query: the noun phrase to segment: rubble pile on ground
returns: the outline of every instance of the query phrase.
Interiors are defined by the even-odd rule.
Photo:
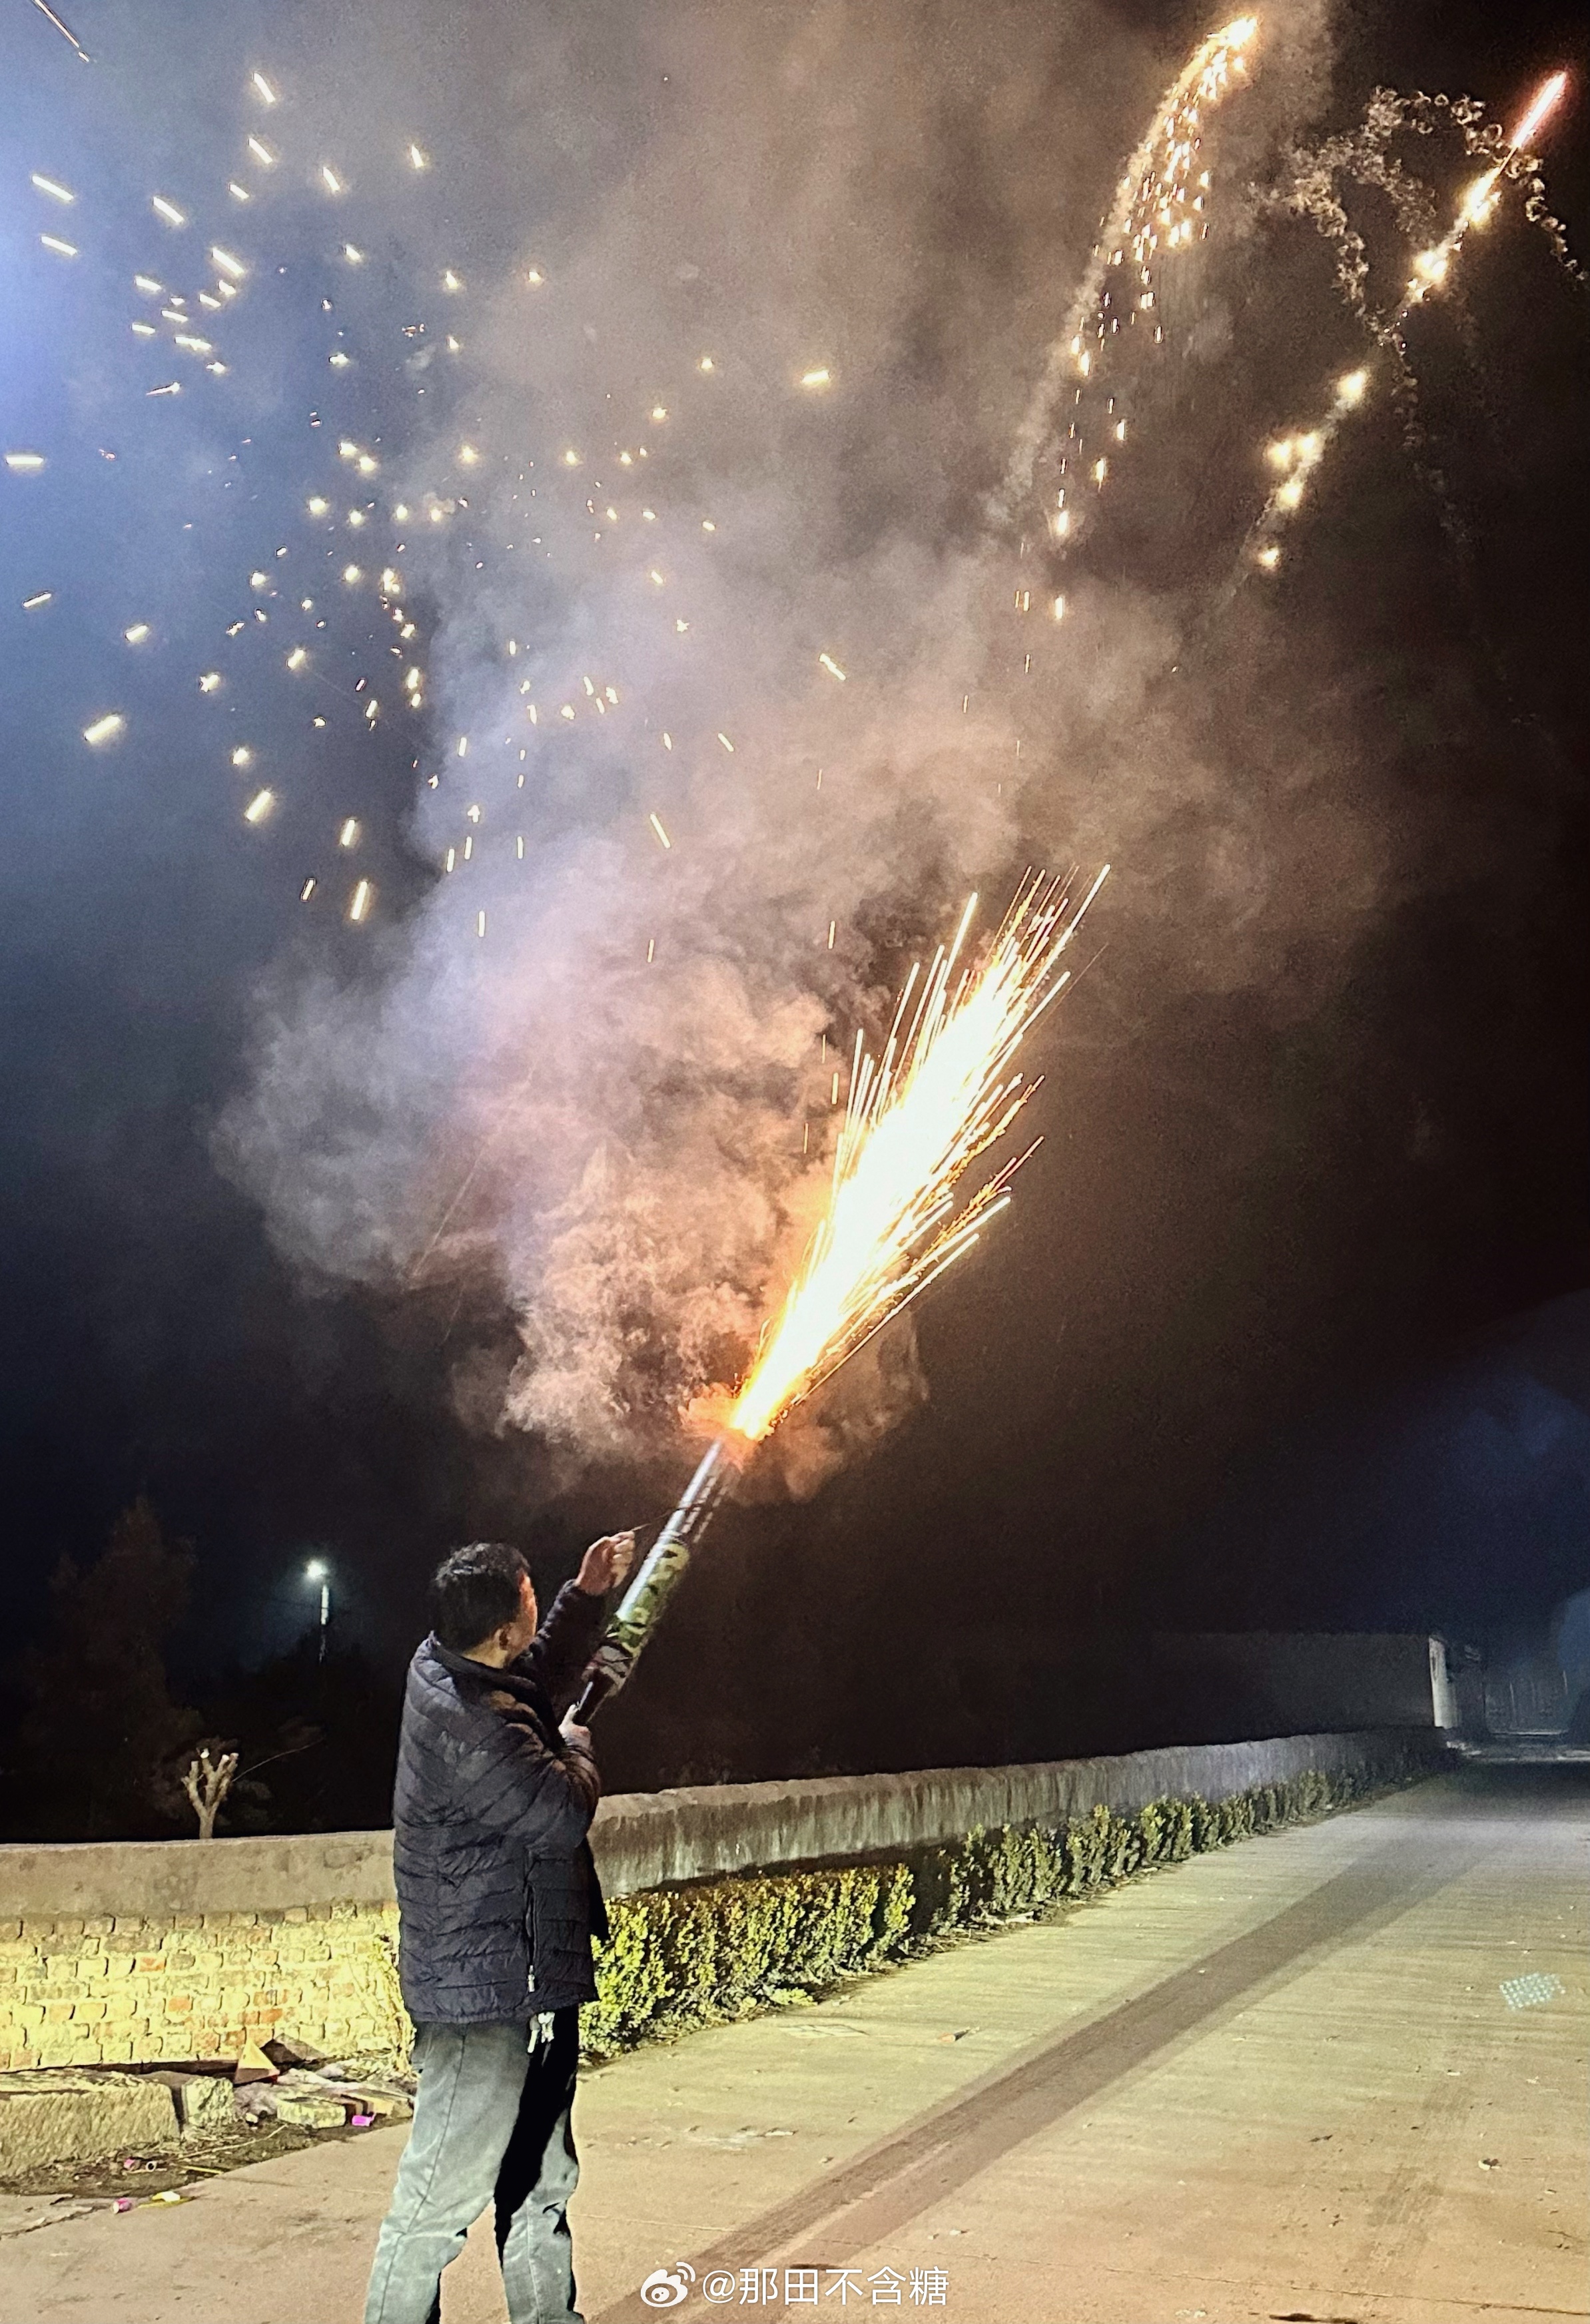
[[[251,2049],[243,2058],[145,2067],[26,2069],[0,2072],[0,2181],[33,2181],[40,2173],[114,2163],[128,2170],[165,2166],[180,2177],[184,2157],[200,2157],[206,2168],[228,2168],[248,2160],[248,2135],[282,2131],[331,2133],[409,2118],[415,2080],[383,2059],[316,2061],[273,2043],[267,2052]]]
[[[317,2067],[288,2066],[272,2081],[257,2080],[238,2086],[234,2095],[237,2115],[251,2125],[272,2119],[307,2128],[338,2129],[351,2123],[362,2127],[377,2119],[404,2119],[412,2112],[412,2080],[395,2074],[362,2072],[356,2064],[332,2062]]]

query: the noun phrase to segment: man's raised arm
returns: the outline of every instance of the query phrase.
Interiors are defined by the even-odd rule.
[[[600,1538],[586,1551],[575,1581],[560,1589],[532,1644],[520,1659],[520,1666],[543,1685],[559,1717],[577,1696],[587,1667],[603,1637],[609,1598],[625,1582],[633,1561],[635,1540],[633,1530]]]

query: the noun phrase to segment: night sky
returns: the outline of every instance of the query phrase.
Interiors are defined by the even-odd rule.
[[[87,68],[33,8],[8,0],[0,130],[4,447],[48,456],[42,474],[0,472],[0,1605],[16,1636],[36,1625],[51,1569],[143,1492],[198,1554],[190,1673],[289,1643],[310,1614],[301,1567],[333,1563],[340,1632],[394,1670],[421,1627],[430,1566],[480,1535],[519,1541],[550,1583],[593,1530],[661,1516],[694,1458],[670,1401],[744,1361],[748,1314],[799,1211],[799,1143],[761,1174],[759,1143],[800,1120],[818,1062],[766,1033],[773,1018],[846,1054],[972,884],[1006,892],[1026,861],[1114,862],[1076,991],[1044,1021],[1031,1121],[1044,1136],[1012,1211],[800,1430],[845,1462],[809,1499],[768,1478],[721,1526],[646,1674],[613,1719],[620,1773],[642,1782],[662,1757],[770,1771],[883,1754],[968,1632],[1095,1626],[1441,1628],[1469,1637],[1590,1587],[1590,1219],[1586,1219],[1585,299],[1515,201],[1464,254],[1460,295],[1415,320],[1419,442],[1386,400],[1344,439],[1272,581],[1243,572],[1260,451],[1364,345],[1330,287],[1329,254],[1305,226],[1259,217],[1288,145],[1348,130],[1375,86],[1472,92],[1504,121],[1548,69],[1576,84],[1543,149],[1572,247],[1590,246],[1582,24],[1566,7],[1372,6],[1274,13],[1288,60],[1233,113],[1206,270],[1169,304],[1110,519],[1077,550],[1073,658],[1025,711],[1021,790],[979,822],[965,801],[1005,745],[938,738],[937,676],[969,668],[996,694],[1025,641],[984,603],[1021,586],[1014,539],[984,542],[984,510],[1124,156],[1206,21],[1184,7],[750,11],[465,3],[437,20],[394,9],[77,2]],[[528,502],[456,506],[404,586],[414,637],[393,652],[388,510],[446,442],[522,434],[542,481],[605,400],[635,407],[713,346],[725,399],[657,459],[662,532],[716,512],[741,561],[687,678],[630,637],[630,598],[588,550],[528,555]],[[455,738],[542,668],[633,668],[636,715],[748,736],[733,838],[643,855],[657,736],[638,725],[549,778],[530,821],[530,900],[517,905],[505,844],[478,954]],[[708,1322],[661,1260],[603,1323],[623,1360],[579,1342],[575,1260],[622,1276],[633,1232],[709,1273],[724,1247]],[[187,305],[229,361],[216,379],[131,277],[157,262],[175,279],[151,195],[196,204]],[[681,1052],[631,998],[655,908]],[[1399,148],[1437,190],[1438,216],[1466,181],[1456,147]],[[1382,289],[1407,262],[1381,198],[1360,214]],[[245,288],[204,319],[211,239],[248,259]],[[827,752],[833,826],[798,822],[787,797]],[[559,297],[524,332],[503,290],[534,263]],[[842,640],[860,683],[809,696],[814,652]],[[744,1046],[704,1064],[700,1025],[744,1008]],[[821,413],[788,383],[832,353],[837,384]],[[615,1399],[601,1427],[554,1417],[598,1379]],[[726,907],[769,816],[764,884]],[[251,133],[278,154],[231,203]],[[506,1130],[491,1118],[494,1075],[524,1076]],[[310,179],[317,154],[345,156],[338,197]],[[423,708],[403,707],[398,673],[424,660]],[[111,710],[125,732],[98,750],[80,730]],[[274,75],[281,103],[251,103],[249,75]]]

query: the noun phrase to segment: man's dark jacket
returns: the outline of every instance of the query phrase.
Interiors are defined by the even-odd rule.
[[[601,1637],[605,1600],[569,1585],[560,1591],[533,1644],[516,1661],[498,1671],[450,1651],[432,1633],[414,1653],[407,1679],[394,1797],[394,1867],[400,1910],[400,1976],[404,2002],[416,2024],[503,2023],[594,1998],[590,1937],[605,1938],[608,1928],[587,1834],[601,1792],[592,1757],[560,1737],[558,1725]]]

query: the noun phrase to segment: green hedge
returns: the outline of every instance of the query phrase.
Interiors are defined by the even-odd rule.
[[[898,1863],[726,1879],[612,1900],[608,1908],[612,1932],[597,1960],[598,1999],[583,2014],[583,2040],[587,2052],[600,2056],[627,2047],[643,2034],[749,2015],[771,2003],[808,1997],[901,1955],[911,1935],[913,1882],[906,1864]]]
[[[993,1927],[1129,1878],[1136,1873],[1354,1803],[1376,1791],[1420,1779],[1428,1770],[1410,1765],[1379,1777],[1311,1772],[1212,1803],[1198,1796],[1158,1799],[1124,1819],[1104,1806],[1057,1829],[1000,1828],[881,1863],[722,1879],[615,1899],[608,1905],[613,1932],[597,1962],[598,1999],[583,2012],[582,2045],[591,2057],[611,2056],[649,2035],[664,2035],[816,1997],[845,1979],[897,1962],[951,1934]]]

